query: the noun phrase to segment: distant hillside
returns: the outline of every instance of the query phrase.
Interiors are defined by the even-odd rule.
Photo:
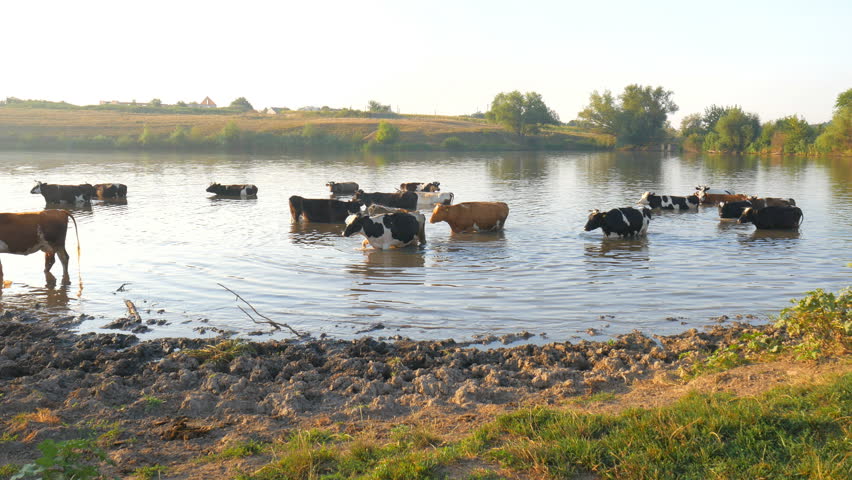
[[[342,118],[318,112],[288,112],[276,115],[255,113],[219,112],[208,114],[181,114],[170,111],[159,113],[113,110],[78,108],[18,108],[9,105],[0,107],[0,149],[164,149],[193,150],[284,151],[311,148],[355,149],[372,148],[395,150],[497,150],[552,149],[559,150],[612,148],[612,138],[569,127],[551,127],[539,135],[521,138],[493,124],[475,118],[416,115],[384,115],[380,118],[372,118],[366,112],[353,112],[360,116]],[[387,122],[399,131],[398,139],[393,144],[385,145],[377,144],[374,137],[380,122]]]

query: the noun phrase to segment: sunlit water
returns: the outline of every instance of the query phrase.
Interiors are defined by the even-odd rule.
[[[263,315],[315,335],[350,338],[375,323],[385,326],[371,335],[469,339],[476,335],[526,331],[565,341],[595,328],[602,338],[639,329],[649,334],[669,334],[714,323],[719,316],[754,315],[763,320],[812,288],[837,290],[850,284],[852,251],[852,161],[840,159],[697,157],[601,153],[530,153],[259,156],[0,152],[0,210],[10,213],[43,209],[43,198],[28,193],[35,180],[52,183],[119,182],[129,185],[127,205],[96,204],[89,210],[75,210],[82,249],[79,268],[83,289],[79,293],[74,234],[69,230],[72,286],[46,288],[41,255],[0,257],[10,287],[3,292],[0,304],[7,308],[36,307],[70,315],[85,313],[97,317],[80,325],[80,331],[94,331],[126,312],[124,299],[134,301],[144,317],[169,321],[143,337],[197,335],[197,327],[214,327],[244,333],[269,328],[252,322],[221,284],[240,294]],[[428,225],[426,246],[390,251],[361,250],[361,237],[343,238],[341,225],[291,223],[287,199],[292,195],[328,198],[328,181],[357,181],[365,191],[391,191],[404,181],[440,181],[442,190],[455,192],[455,201],[505,201],[511,209],[503,234],[451,235],[447,224]],[[755,232],[754,227],[719,220],[715,207],[687,213],[655,213],[646,240],[603,240],[601,231],[582,232],[589,210],[633,205],[646,189],[662,194],[688,194],[701,183],[745,193],[795,198],[805,215],[799,232]],[[204,190],[210,182],[258,184],[259,194],[256,200],[213,199]]]

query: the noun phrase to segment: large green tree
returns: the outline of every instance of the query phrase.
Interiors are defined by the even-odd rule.
[[[589,105],[582,111],[578,113],[578,117],[588,124],[604,132],[615,135],[619,144],[642,144],[661,141],[667,137],[666,128],[668,114],[678,111],[678,107],[672,99],[673,93],[660,87],[641,86],[635,83],[625,87],[617,102],[608,90],[601,94],[596,91],[591,94]]]
[[[833,152],[844,153],[852,153],[852,88],[838,95],[835,105],[835,113],[831,121],[826,125],[825,130],[815,141],[815,146],[818,151],[825,153]]]
[[[524,94],[516,90],[511,92],[504,92],[497,94],[491,104],[491,108],[486,114],[486,119],[504,126],[520,136],[537,133],[542,125],[559,123],[558,115],[546,106],[540,94],[536,92],[528,92]]]
[[[743,111],[739,106],[728,108],[726,113],[724,114],[716,121],[714,129],[718,136],[718,148],[723,151],[735,152],[739,153],[745,151],[748,146],[757,138],[760,132],[760,122],[757,115]]]

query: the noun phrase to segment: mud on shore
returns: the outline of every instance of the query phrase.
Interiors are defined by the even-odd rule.
[[[0,317],[0,422],[3,426],[0,465],[28,463],[39,456],[35,446],[44,439],[62,440],[95,437],[116,463],[114,475],[125,475],[142,466],[185,464],[234,440],[279,438],[290,430],[307,426],[350,425],[371,421],[397,422],[425,409],[475,422],[477,413],[493,407],[499,410],[523,404],[558,404],[573,397],[599,392],[621,392],[638,382],[671,378],[679,368],[689,365],[692,352],[713,352],[748,332],[762,331],[783,341],[784,334],[769,326],[736,324],[654,338],[635,332],[604,342],[553,343],[541,346],[526,344],[490,349],[451,341],[381,341],[368,337],[352,341],[332,340],[241,342],[221,343],[223,339],[164,339],[141,342],[129,334],[76,334],[48,319],[38,319],[21,312],[8,311]],[[44,416],[21,417],[46,408]]]

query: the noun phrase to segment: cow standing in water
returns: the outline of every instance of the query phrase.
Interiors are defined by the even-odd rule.
[[[753,223],[757,229],[796,229],[800,226],[803,216],[801,209],[794,206],[771,206],[760,209],[746,208],[737,223]]]
[[[366,237],[361,246],[371,245],[373,248],[380,249],[399,248],[411,245],[417,245],[426,218],[421,214],[397,212],[396,213],[382,214],[372,216],[362,213],[355,214],[346,219],[346,227],[343,234],[346,238],[359,233]]]
[[[37,185],[31,189],[31,194],[41,194],[48,205],[68,204],[81,205],[90,205],[92,197],[96,194],[95,187],[89,184],[69,185],[52,184],[37,182]]]
[[[222,185],[218,183],[212,183],[206,190],[207,192],[216,194],[217,196],[226,197],[238,197],[242,198],[257,197],[258,189],[255,185],[251,184]]]
[[[440,182],[435,181],[428,183],[418,183],[414,182],[402,183],[399,190],[403,192],[436,192],[440,191]]]
[[[637,203],[654,209],[681,210],[697,209],[700,202],[697,196],[693,195],[687,197],[663,195],[659,196],[652,192],[645,192]]]
[[[58,254],[63,269],[62,285],[70,284],[68,265],[69,256],[65,247],[65,242],[67,231],[67,221],[70,217],[77,229],[76,221],[71,213],[66,210],[45,210],[40,212],[22,213],[0,213],[0,253],[8,253],[20,255],[28,255],[40,250],[45,252],[45,267],[44,271],[49,283],[55,281],[50,271]],[[0,290],[3,286],[3,269],[0,263]],[[79,255],[79,235],[77,238]]]
[[[292,221],[296,222],[301,219],[308,222],[329,223],[344,223],[349,215],[360,212],[363,204],[358,201],[350,201],[346,202],[334,199],[308,199],[294,195],[289,198],[289,203]]]
[[[101,200],[124,200],[127,196],[127,186],[119,183],[106,183],[104,184],[95,184],[94,187],[97,198]]]
[[[464,202],[454,205],[446,205],[440,204],[436,205],[429,220],[432,224],[443,221],[448,223],[453,233],[473,232],[496,231],[502,230],[509,212],[509,206],[503,202]]]
[[[591,231],[598,228],[601,228],[606,238],[639,236],[646,235],[652,216],[650,210],[642,207],[641,211],[631,207],[624,208],[616,208],[606,212],[601,212],[597,209],[592,211],[584,228],[585,231]]]

